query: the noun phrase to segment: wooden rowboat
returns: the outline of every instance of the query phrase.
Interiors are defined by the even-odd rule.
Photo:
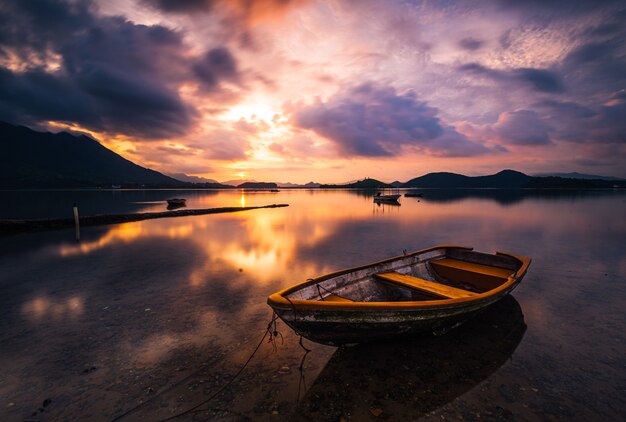
[[[168,204],[168,205],[175,206],[182,206],[186,205],[186,199],[184,198],[171,198],[173,199],[168,199],[166,200]]]
[[[510,292],[520,283],[531,262],[529,258],[499,252],[492,254],[476,252],[471,248],[449,245],[441,245],[362,266],[335,272],[289,287],[269,296],[268,303],[282,320],[299,334],[310,340],[325,344],[335,345],[373,341],[415,333],[444,331],[460,323],[499,300]]]

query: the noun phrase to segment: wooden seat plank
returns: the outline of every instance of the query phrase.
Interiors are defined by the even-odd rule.
[[[439,297],[451,299],[456,299],[474,297],[476,293],[425,280],[420,278],[391,271],[375,274],[376,277],[389,282],[413,289],[428,293]]]
[[[431,264],[436,267],[439,266],[443,266],[460,270],[487,275],[500,278],[507,278],[511,275],[513,271],[509,269],[473,263],[450,258],[444,258],[435,261],[431,261]]]
[[[450,258],[445,258],[431,262],[429,263],[438,275],[447,279],[461,283],[468,283],[478,290],[484,292],[492,289],[504,283],[513,272],[512,270],[503,268],[480,264],[472,263]]]

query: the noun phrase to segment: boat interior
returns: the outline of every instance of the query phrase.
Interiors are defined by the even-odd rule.
[[[470,298],[503,285],[523,264],[514,257],[504,254],[485,254],[462,248],[442,248],[422,253],[418,253],[380,262],[375,264],[343,271],[313,280],[284,296],[293,299],[340,302],[382,302],[425,301]]]

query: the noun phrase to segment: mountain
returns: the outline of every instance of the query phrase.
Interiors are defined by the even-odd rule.
[[[586,174],[575,172],[571,172],[569,173],[549,173],[535,174],[534,177],[556,177],[572,179],[583,179],[600,180],[615,181],[624,180],[616,177]]]
[[[297,184],[289,182],[282,182],[277,183],[278,187],[283,188],[316,188],[320,186],[320,184],[312,181],[303,185],[301,184]]]
[[[234,187],[231,185],[225,185],[220,183],[215,180],[201,177],[194,176],[190,176],[183,173],[175,173],[166,175],[168,176],[187,183],[193,183],[192,187],[197,188],[208,188],[229,189]]]
[[[66,188],[120,185],[124,187],[185,187],[189,184],[164,175],[156,171],[139,166],[108,149],[95,140],[85,135],[75,135],[65,132],[56,133],[38,132],[25,127],[13,125],[0,121],[0,188]]]
[[[453,173],[442,172],[438,173],[430,173],[423,176],[412,179],[403,184],[402,187],[413,188],[518,188],[523,187],[533,178],[523,173],[512,170],[504,170],[496,174],[485,176],[478,176],[474,177]]]
[[[357,181],[353,183],[337,185],[329,184],[328,185],[322,184],[318,187],[327,189],[332,188],[349,188],[368,189],[372,189],[387,188],[392,186],[385,183],[375,179],[367,178],[360,181]]]
[[[412,179],[405,183],[402,187],[409,188],[498,188],[502,189],[507,188],[556,189],[576,189],[599,188],[626,187],[626,181],[617,179],[613,180],[570,178],[552,176],[544,177],[533,177],[517,171],[511,170],[504,170],[496,174],[485,176],[472,177],[453,173],[430,173],[423,176]]]
[[[589,179],[579,179],[571,178],[551,177],[533,177],[524,187],[528,188],[539,189],[602,189],[615,187],[626,188],[626,180],[617,180],[613,181],[609,180]]]
[[[219,183],[215,180],[196,176],[192,176],[182,173],[166,173],[167,176],[175,179],[180,181],[199,184],[210,183],[212,184]]]

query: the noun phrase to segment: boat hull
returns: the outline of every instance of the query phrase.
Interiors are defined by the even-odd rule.
[[[515,286],[508,291],[485,300],[471,302],[463,306],[453,306],[446,308],[425,309],[417,306],[413,309],[397,310],[390,309],[370,310],[366,312],[359,310],[339,310],[335,311],[303,310],[283,309],[275,310],[278,316],[298,334],[312,341],[333,346],[386,340],[403,336],[421,334],[437,334],[456,327],[471,318],[508,294]]]
[[[443,245],[360,267],[340,271],[317,278],[283,290],[268,297],[268,303],[280,318],[297,333],[315,342],[333,345],[378,341],[405,335],[442,332],[465,321],[510,293],[521,281],[530,263],[530,259],[502,253],[491,255],[474,252],[469,248],[447,245]],[[398,299],[376,298],[375,294],[381,294],[381,286],[371,280],[383,277],[391,271],[395,274],[406,274],[404,278],[415,279],[414,276],[427,277],[427,267],[433,261],[441,263],[447,255],[462,259],[470,257],[474,260],[473,267],[487,268],[485,264],[496,264],[496,271],[501,271],[503,265],[508,272],[496,286],[480,292],[471,292],[452,289],[451,294],[465,293],[455,298],[416,298],[414,291]],[[370,297],[362,300],[346,300],[345,296],[358,294]],[[433,286],[435,282],[419,279],[418,283]],[[479,284],[491,279],[473,280]]]

